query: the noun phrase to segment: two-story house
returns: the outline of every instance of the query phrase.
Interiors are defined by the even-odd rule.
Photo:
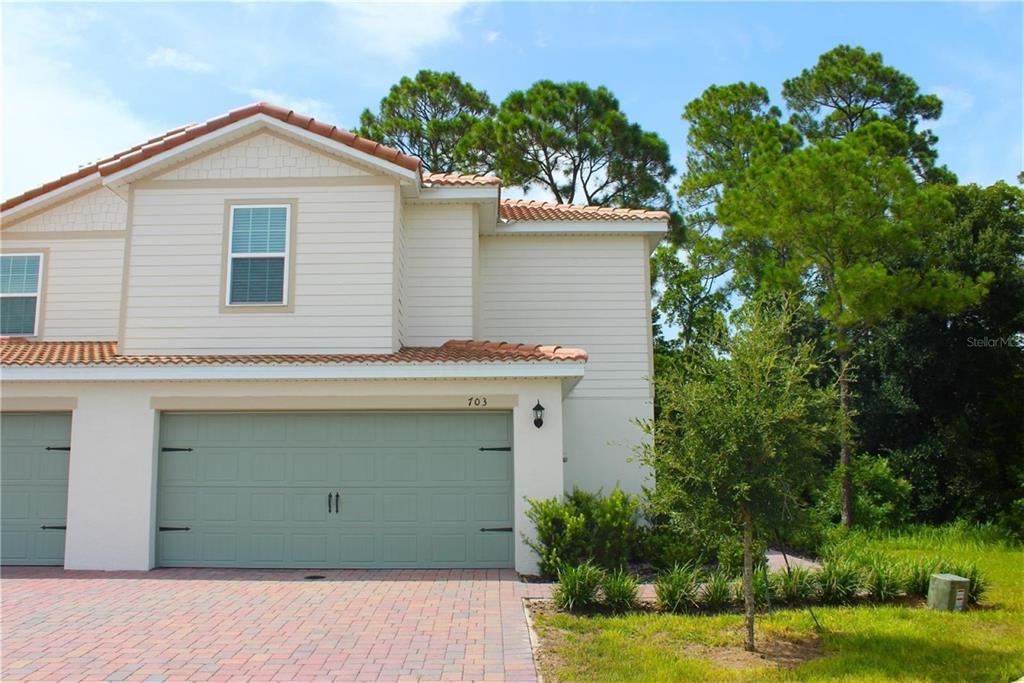
[[[276,106],[261,103],[173,131],[4,202],[1,209],[0,316],[2,343],[2,561],[11,564],[55,564],[77,569],[147,569],[157,566],[276,567],[512,567],[531,574],[537,561],[522,539],[531,532],[525,499],[557,496],[572,488],[639,491],[645,472],[631,457],[643,437],[634,420],[652,416],[649,253],[668,228],[665,213],[503,200],[498,177],[424,174],[418,159]]]

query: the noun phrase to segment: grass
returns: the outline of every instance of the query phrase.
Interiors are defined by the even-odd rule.
[[[758,616],[757,633],[768,659],[784,665],[741,655],[742,617],[737,614],[712,616],[657,614],[582,617],[559,613],[537,613],[534,621],[541,639],[541,668],[548,681],[792,680],[847,680],[1008,681],[1024,676],[1024,551],[990,527],[953,526],[938,528],[915,528],[887,535],[854,534],[843,541],[869,553],[878,553],[908,561],[923,557],[941,556],[954,563],[975,563],[990,584],[979,607],[964,613],[942,613],[924,609],[919,601],[907,606],[862,605],[814,608],[825,631],[818,637],[807,609],[785,609]],[[803,650],[786,659],[789,645]]]

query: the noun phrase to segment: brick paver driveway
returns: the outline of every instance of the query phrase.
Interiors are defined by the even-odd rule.
[[[2,576],[2,681],[102,680],[195,681],[537,680],[522,598],[543,595],[547,587],[522,584],[511,570],[355,570],[339,571],[197,570],[161,569],[150,572],[74,572],[42,568],[4,568]],[[323,575],[323,580],[305,580],[309,574]]]

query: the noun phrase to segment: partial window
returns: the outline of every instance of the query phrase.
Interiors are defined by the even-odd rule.
[[[289,259],[288,248],[289,236],[290,206],[231,206],[230,248],[227,305],[282,305],[287,303],[289,294],[287,290]]]
[[[39,306],[42,263],[42,254],[10,254],[0,256],[0,335],[25,336],[36,336]]]

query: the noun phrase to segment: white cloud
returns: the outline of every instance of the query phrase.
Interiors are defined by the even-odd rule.
[[[146,65],[153,66],[168,67],[188,72],[196,73],[209,72],[213,70],[212,65],[193,56],[168,47],[159,47],[147,56]]]
[[[243,91],[254,100],[267,102],[291,109],[298,114],[302,114],[333,125],[341,126],[336,112],[330,103],[318,99],[306,97],[294,97],[288,94],[270,89],[258,88],[248,88]]]
[[[492,30],[484,33],[484,40],[488,43],[494,44],[499,39],[500,35],[499,31]]]
[[[949,85],[938,85],[925,89],[924,92],[935,94],[943,101],[943,114],[938,120],[922,122],[922,127],[937,130],[953,127],[962,122],[964,116],[974,108],[975,98],[973,94],[965,90]]]
[[[167,127],[140,118],[122,101],[118,99],[102,80],[77,71],[72,63],[51,56],[79,41],[81,28],[96,17],[70,12],[52,12],[35,7],[5,8],[7,28],[4,33],[3,96],[0,100],[2,127],[2,165],[0,169],[0,194],[7,198],[76,170],[82,166],[153,137]],[[16,19],[18,30],[11,30]]]
[[[463,0],[441,3],[422,1],[418,2],[336,3],[335,8],[337,20],[337,32],[341,38],[363,53],[398,64],[407,64],[413,61],[421,50],[460,37],[459,20],[469,4]]]

